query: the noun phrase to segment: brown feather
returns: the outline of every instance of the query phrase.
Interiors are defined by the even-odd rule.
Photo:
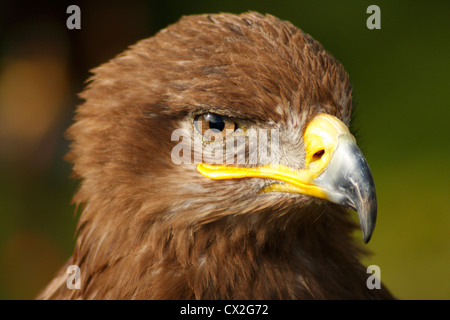
[[[299,168],[303,166],[304,152],[301,136],[307,122],[320,111],[331,114],[349,124],[353,97],[349,78],[342,66],[311,37],[289,23],[268,15],[250,12],[239,15],[226,14],[187,16],[148,39],[142,40],[114,59],[93,70],[94,74],[81,97],[86,101],[78,107],[75,122],[67,132],[72,143],[67,159],[72,162],[75,176],[82,181],[73,201],[82,206],[75,252],[56,278],[40,295],[39,299],[271,299],[392,298],[386,290],[370,290],[366,288],[367,271],[358,261],[363,252],[351,236],[355,226],[346,210],[325,201],[302,195],[280,194],[257,195],[263,181],[253,179],[213,181],[197,173],[195,164],[174,165],[169,154],[176,143],[171,140],[171,133],[196,112],[210,110],[234,117],[249,119],[262,128],[278,127],[282,131],[283,157],[288,164]],[[66,286],[65,268],[73,263],[81,269],[81,290],[69,290]]]

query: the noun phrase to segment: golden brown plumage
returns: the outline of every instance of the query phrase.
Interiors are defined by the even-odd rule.
[[[200,174],[194,163],[177,165],[171,161],[171,150],[177,142],[171,141],[172,132],[181,127],[189,128],[191,118],[202,112],[212,112],[248,121],[252,127],[280,129],[281,162],[295,168],[305,167],[305,153],[302,135],[308,122],[319,113],[334,115],[348,125],[352,108],[351,87],[348,76],[341,65],[316,41],[289,23],[270,16],[251,12],[239,15],[226,14],[187,16],[152,37],[141,41],[114,59],[97,68],[87,88],[81,95],[86,101],[78,107],[75,122],[68,132],[72,145],[68,158],[73,164],[73,171],[82,183],[73,200],[82,207],[75,252],[66,265],[79,265],[81,273],[81,290],[69,290],[66,285],[66,266],[38,297],[44,299],[265,299],[392,298],[386,290],[369,290],[366,286],[367,270],[357,261],[363,252],[350,236],[355,227],[346,209],[328,201],[302,194],[282,193],[258,193],[269,182],[258,178],[211,180]]]

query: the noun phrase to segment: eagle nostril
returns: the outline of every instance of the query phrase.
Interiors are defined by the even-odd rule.
[[[321,159],[325,152],[326,151],[322,149],[314,153],[312,157],[312,161],[316,161]]]

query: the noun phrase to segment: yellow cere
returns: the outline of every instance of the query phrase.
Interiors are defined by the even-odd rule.
[[[350,136],[355,142],[355,138],[352,136],[347,127],[342,121],[335,117],[327,114],[318,114],[308,125],[304,134],[304,141],[306,154],[305,161],[305,167],[313,173],[314,171],[318,176],[328,164],[338,144],[338,138],[342,135]],[[317,153],[323,151],[323,155],[317,159],[313,156]]]

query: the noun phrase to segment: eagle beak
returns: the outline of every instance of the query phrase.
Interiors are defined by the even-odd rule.
[[[199,164],[197,168],[200,173],[206,177],[219,180],[224,179],[232,179],[254,177],[278,180],[283,183],[273,184],[265,188],[260,192],[280,192],[299,193],[321,198],[357,211],[362,229],[364,242],[368,243],[372,235],[376,223],[377,207],[376,195],[374,182],[368,165],[361,151],[357,146],[355,139],[351,134],[345,124],[335,117],[325,114],[319,114],[308,124],[303,137],[306,152],[305,163],[305,169],[294,169],[280,165],[275,166],[269,165],[251,168],[216,165]]]

